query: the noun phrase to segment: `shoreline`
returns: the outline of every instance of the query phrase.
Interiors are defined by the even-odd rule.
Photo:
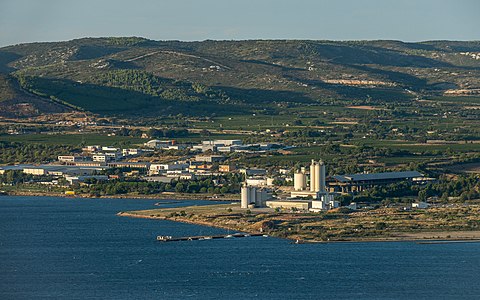
[[[399,232],[394,235],[387,237],[357,238],[333,240],[302,240],[295,237],[282,237],[266,232],[265,233],[272,237],[294,241],[300,244],[310,244],[321,243],[325,244],[332,243],[364,243],[387,242],[413,242],[419,244],[438,244],[461,243],[480,243],[480,231],[459,231],[451,230],[449,231],[436,231],[414,232]],[[163,220],[210,227],[249,233],[258,233],[258,231],[240,229],[233,227],[224,226],[202,221],[194,221],[183,218],[174,218],[174,219],[162,216],[142,215],[130,212],[120,212],[115,215],[122,217],[138,218],[156,220]],[[427,235],[433,235],[430,237],[424,237]]]
[[[270,236],[295,241],[299,243],[341,243],[376,242],[414,242],[424,244],[441,244],[457,242],[467,242],[469,243],[480,242],[480,230],[438,230],[432,229],[424,231],[405,231],[389,232],[389,236],[355,237],[339,237],[337,240],[335,236],[325,240],[310,238],[305,239],[293,234],[283,233],[279,231],[264,231]],[[221,217],[233,217],[238,223],[233,222],[229,225],[214,223],[210,221],[202,220],[192,220],[188,218],[176,215],[172,217],[160,214],[157,212],[164,213],[169,210],[180,210],[192,208],[192,206],[187,207],[164,209],[159,208],[150,210],[126,212],[117,212],[117,216],[158,220],[164,220],[183,223],[224,229],[248,233],[259,233],[259,228],[251,228],[240,222],[245,220],[245,216],[239,216],[238,211],[227,213],[223,212]],[[88,195],[79,195],[71,196],[63,194],[51,193],[43,193],[22,192],[11,194],[2,195],[19,197],[23,196],[46,197],[83,198],[114,199],[162,200],[187,201],[201,200],[206,201],[215,201],[234,202],[239,200],[232,198],[214,198],[197,194],[192,195],[171,193],[159,195],[112,195],[97,197],[91,197]],[[203,205],[194,207],[197,211],[199,207],[207,208],[215,206],[209,205]],[[142,214],[149,211],[156,211],[156,213],[146,214]],[[226,204],[218,204],[221,206],[229,206]]]
[[[166,217],[148,216],[144,215],[140,215],[128,212],[119,212],[115,215],[122,217],[126,217],[144,219],[157,220],[161,220],[189,224],[203,226],[228,230],[235,230],[240,232],[251,233],[256,233],[258,232],[248,231],[249,232],[244,231],[240,231],[237,229],[225,226],[218,225],[209,223],[208,222],[194,221],[189,220],[185,219],[171,219]]]
[[[238,196],[233,194],[232,193],[232,197],[224,197],[226,196],[216,198],[211,194],[180,194],[176,193],[160,194],[148,195],[128,194],[110,195],[96,196],[92,196],[84,194],[70,195],[66,195],[63,193],[54,193],[32,192],[26,192],[18,191],[20,192],[8,193],[0,194],[0,198],[2,196],[21,197],[19,196],[46,197],[52,197],[75,198],[86,198],[109,199],[130,199],[153,200],[182,200],[187,201],[192,200],[215,201],[231,202],[235,202],[239,201]]]

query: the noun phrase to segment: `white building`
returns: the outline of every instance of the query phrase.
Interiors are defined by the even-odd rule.
[[[163,174],[168,172],[172,173],[172,171],[181,171],[188,170],[189,165],[185,163],[175,163],[173,164],[151,164],[149,169],[149,173],[150,175]]]
[[[416,203],[412,203],[412,208],[425,209],[429,207],[429,204],[426,202],[414,202]]]
[[[256,187],[267,186],[267,179],[262,177],[254,177],[252,178],[246,178],[245,181],[248,186],[254,186]]]
[[[97,154],[92,156],[93,160],[93,161],[100,162],[106,162],[110,160],[110,159],[107,155],[103,154]]]
[[[81,149],[84,151],[87,152],[95,152],[100,150],[101,148],[101,146],[99,145],[89,145],[91,146],[87,146]]]
[[[155,140],[151,140],[145,143],[144,142],[144,146],[151,148],[164,148],[175,145],[175,141],[173,140],[163,140],[153,139]]]
[[[240,140],[214,140],[212,141],[202,141],[202,144],[205,145],[226,146],[239,145],[242,145],[242,141]]]
[[[120,149],[113,147],[107,146],[103,146],[101,150],[103,151],[110,152],[116,152],[120,151]]]
[[[74,162],[83,161],[84,159],[83,157],[71,155],[61,155],[63,156],[58,156],[58,161],[63,162]]]
[[[125,156],[136,156],[141,154],[144,152],[140,149],[122,149],[122,155]]]

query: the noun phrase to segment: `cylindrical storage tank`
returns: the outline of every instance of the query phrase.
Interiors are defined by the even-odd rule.
[[[264,191],[260,189],[257,189],[255,194],[256,194],[255,202],[255,206],[258,207],[263,207]]]
[[[275,178],[267,178],[266,181],[267,186],[273,186],[274,184],[273,185],[274,179]]]
[[[320,186],[319,188],[321,192],[325,192],[326,190],[326,167],[324,163],[322,162],[320,162]]]
[[[294,189],[295,191],[299,191],[304,190],[306,185],[305,182],[305,174],[303,173],[295,173],[294,176]]]
[[[315,165],[315,192],[319,192],[320,191],[321,179],[320,165],[321,164],[317,163]]]
[[[249,197],[249,188],[246,186],[242,186],[241,191],[241,208],[247,208],[249,203],[248,199]]]
[[[310,191],[315,191],[316,187],[315,186],[316,181],[315,170],[315,162],[313,159],[312,162],[310,166]]]
[[[256,203],[256,188],[254,187],[249,187],[249,197],[248,202],[251,203]]]

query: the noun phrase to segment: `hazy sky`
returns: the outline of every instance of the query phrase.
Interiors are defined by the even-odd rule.
[[[460,40],[480,40],[480,0],[276,0],[74,0],[0,0],[0,46],[26,42],[66,40],[83,37],[114,36],[140,36],[157,40],[174,39],[178,40],[231,39],[330,39],[334,40],[367,39],[396,39],[406,41],[415,41],[439,39]]]

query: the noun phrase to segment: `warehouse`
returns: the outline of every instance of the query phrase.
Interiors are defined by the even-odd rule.
[[[403,181],[407,181],[419,183],[423,181],[420,180],[424,175],[416,171],[404,171],[402,172],[392,172],[376,173],[364,174],[336,175],[331,177],[328,183],[329,189],[332,192],[341,192],[345,193],[362,191],[369,188],[380,185],[385,185]]]

